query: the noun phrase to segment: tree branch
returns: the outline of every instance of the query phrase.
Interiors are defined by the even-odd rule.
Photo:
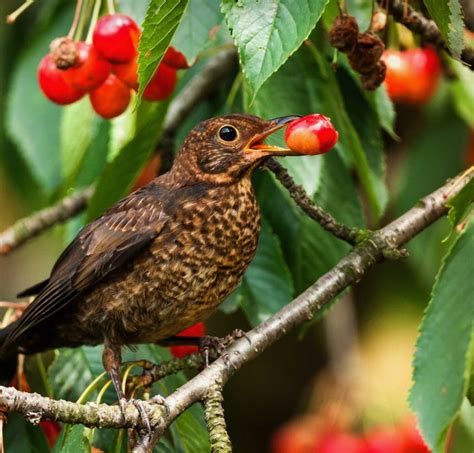
[[[37,235],[54,225],[65,221],[84,210],[93,192],[93,187],[88,187],[68,197],[64,198],[54,205],[45,209],[39,211],[18,221],[13,225],[0,233],[0,255],[5,255]]]
[[[425,41],[433,45],[439,49],[444,50],[451,53],[438,28],[434,21],[426,18],[422,13],[415,10],[403,0],[388,0],[388,5],[387,10],[394,18],[398,22],[402,24],[412,31],[422,36]],[[461,54],[461,60],[467,64],[474,71],[474,49],[465,46]],[[387,4],[386,0],[378,0],[382,7]]]
[[[204,399],[204,413],[206,424],[208,428],[211,448],[211,453],[226,453],[232,451],[232,445],[226,428],[226,424],[224,416],[224,410],[222,404],[223,399],[222,388],[217,382],[209,386],[209,389]]]
[[[287,189],[291,197],[300,208],[311,218],[317,222],[325,229],[338,238],[343,240],[351,244],[356,244],[360,231],[356,228],[350,228],[344,224],[338,223],[334,217],[319,206],[311,199],[302,186],[298,185],[289,174],[286,168],[273,158],[269,158],[265,163],[266,168],[273,172],[282,185]]]
[[[383,260],[387,250],[396,250],[448,212],[445,203],[447,198],[456,195],[474,176],[471,172],[448,182],[439,189],[422,199],[410,210],[354,247],[341,261],[289,304],[264,322],[247,333],[246,338],[236,340],[228,349],[228,355],[218,359],[166,398],[166,408],[145,402],[144,407],[150,419],[153,432],[152,436],[145,436],[135,448],[135,452],[150,451],[163,433],[176,417],[197,401],[205,401],[209,394],[210,386],[214,383],[225,384],[231,376],[245,364],[255,358],[293,328],[311,318],[347,287],[362,278],[367,270]],[[13,388],[0,387],[0,410],[21,413],[30,421],[37,422],[43,418],[69,423],[80,423],[88,426],[121,428],[125,427],[144,428],[138,411],[132,403],[127,405],[125,421],[122,417],[118,407],[101,404],[88,403],[83,405],[60,400],[56,401],[36,394],[20,392]]]

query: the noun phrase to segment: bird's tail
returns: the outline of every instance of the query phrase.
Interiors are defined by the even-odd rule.
[[[5,350],[3,349],[3,345],[10,331],[13,327],[14,323],[0,330],[0,385],[8,385],[12,380],[15,374],[17,367],[17,353],[15,349],[9,350],[11,349]]]

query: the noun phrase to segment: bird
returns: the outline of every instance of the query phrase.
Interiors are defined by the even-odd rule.
[[[260,214],[251,180],[252,172],[271,156],[297,155],[291,149],[265,144],[264,139],[299,117],[292,115],[266,120],[249,114],[231,114],[205,120],[193,128],[185,139],[170,170],[121,200],[101,216],[84,227],[62,253],[54,264],[49,278],[20,293],[19,297],[34,296],[33,300],[15,322],[0,330],[0,368],[4,373],[13,372],[12,359],[17,353],[32,354],[63,347],[73,348],[85,345],[104,345],[102,360],[104,368],[109,374],[120,402],[126,401],[121,385],[120,370],[122,348],[144,343],[160,343],[199,321],[206,319],[237,286],[256,252],[260,228]]]

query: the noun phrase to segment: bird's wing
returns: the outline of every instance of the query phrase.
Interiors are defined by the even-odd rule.
[[[3,346],[5,348],[14,344],[28,330],[51,316],[75,299],[78,295],[91,288],[106,276],[131,260],[158,235],[166,223],[168,217],[156,196],[147,195],[146,191],[139,191],[126,198],[100,218],[85,227],[61,255],[54,266],[49,280],[33,302],[28,307],[14,328],[9,334]]]

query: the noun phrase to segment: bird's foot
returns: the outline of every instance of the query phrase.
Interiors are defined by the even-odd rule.
[[[170,410],[169,405],[164,397],[158,394],[149,400],[145,401],[140,399],[136,399],[132,398],[129,401],[125,398],[121,398],[119,402],[122,414],[125,421],[125,415],[126,405],[129,403],[133,404],[136,408],[139,414],[141,421],[141,425],[145,427],[146,430],[149,435],[152,433],[152,429],[149,415],[148,414],[144,403],[162,405],[168,417]]]
[[[243,330],[239,329],[235,329],[234,331],[224,337],[204,336],[200,338],[199,348],[204,357],[204,363],[205,367],[209,366],[209,352],[212,348],[215,351],[218,357],[222,357],[227,365],[230,359],[229,354],[227,348],[236,340],[242,338],[246,338],[250,344],[250,339]]]

